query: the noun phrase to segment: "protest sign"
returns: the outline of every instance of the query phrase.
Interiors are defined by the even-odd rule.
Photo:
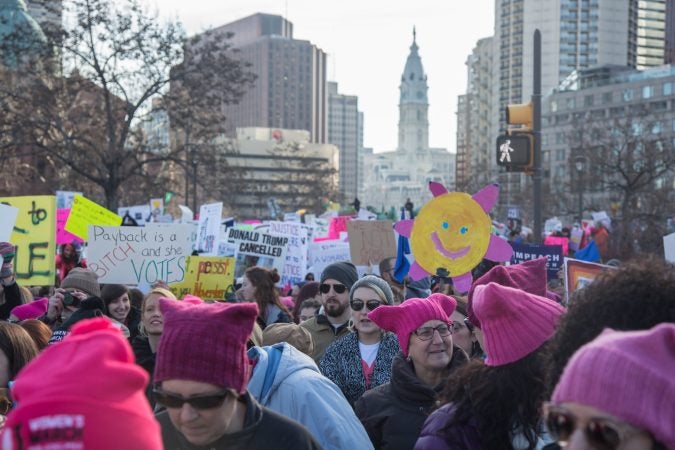
[[[182,281],[185,274],[185,258],[190,255],[192,247],[190,226],[182,224],[167,225],[163,226],[145,227],[113,227],[93,225],[89,227],[88,267],[98,274],[100,283],[133,284],[131,285],[147,284],[151,285],[159,280],[168,284]]]
[[[10,205],[0,204],[0,216],[2,219],[0,222],[0,242],[6,242],[10,241],[10,237],[13,231],[16,221],[19,209]]]
[[[151,213],[151,209],[150,205],[136,205],[134,206],[129,206],[119,207],[117,211],[118,215],[123,218],[123,223],[127,224],[125,221],[127,217],[132,219],[140,226],[144,225],[150,221]]]
[[[566,303],[569,303],[569,300],[572,293],[583,288],[589,284],[601,273],[606,270],[615,270],[615,267],[568,258],[564,258],[564,273],[566,297]]]
[[[301,216],[297,212],[294,212],[290,213],[284,213],[283,222],[295,222],[300,223],[301,221]]]
[[[544,245],[556,246],[560,246],[562,250],[562,255],[567,256],[569,252],[569,239],[563,236],[559,236],[549,235],[544,240]]]
[[[329,241],[312,242],[309,249],[308,258],[309,267],[308,272],[315,273],[315,279],[318,280],[325,267],[335,262],[344,261],[350,261],[350,248],[349,243],[335,240]]]
[[[547,257],[547,276],[548,280],[556,279],[558,275],[558,271],[562,269],[564,262],[561,245],[547,245],[519,244],[514,242],[510,242],[513,252],[510,262],[512,264],[518,264],[530,260],[537,259],[543,257]]]
[[[282,271],[280,284],[283,286],[292,286],[303,281],[307,270],[308,262],[307,258],[309,243],[309,227],[301,223],[271,221],[268,225],[267,232],[274,235],[289,237],[285,263]]]
[[[66,191],[56,190],[56,209],[69,209],[73,206],[74,197],[77,195],[83,195],[83,192],[71,191]]]
[[[70,208],[65,208],[61,209],[57,209],[56,214],[56,245],[69,244],[75,242],[83,243],[83,240],[69,232],[65,230],[65,225],[70,212]]]
[[[220,203],[205,204],[200,207],[198,230],[198,234],[196,248],[202,255],[215,255],[217,252],[217,242],[220,236],[220,228],[223,205],[221,201]]]
[[[238,228],[233,228],[228,231],[228,240],[232,240],[235,244],[235,277],[240,277],[248,267],[256,266],[263,267],[270,269],[276,268],[280,275],[282,273],[285,262],[286,251],[289,239],[288,237],[276,236],[256,230],[245,230]]]
[[[188,256],[186,259],[186,271],[184,280],[181,283],[171,284],[170,289],[179,299],[188,294],[194,295],[205,300],[223,300],[226,294],[233,284],[235,263],[234,258],[211,257],[197,256]]]
[[[56,200],[54,196],[24,196],[22,197],[6,197],[0,198],[0,202],[18,209],[12,233],[8,240],[16,246],[16,255],[13,262],[16,277],[23,286],[33,285],[37,286],[54,284],[55,276],[56,232]]]
[[[351,260],[355,265],[362,265],[367,266],[379,264],[381,260],[396,254],[396,242],[392,221],[374,221],[352,220],[347,222],[347,228],[350,248]]]
[[[324,238],[328,236],[329,232],[329,220],[324,218],[316,218],[315,215],[305,215],[305,223],[312,227],[312,239],[320,238]]]
[[[673,233],[663,237],[664,249],[665,256],[665,260],[675,264],[675,233]]]
[[[109,226],[119,226],[122,222],[122,217],[119,216],[83,196],[77,195],[74,199],[72,208],[65,226],[65,230],[77,236],[86,241],[88,240],[88,229],[89,225]]]

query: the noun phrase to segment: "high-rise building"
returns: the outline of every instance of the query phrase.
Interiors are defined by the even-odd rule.
[[[665,49],[665,55],[664,59],[666,64],[675,64],[675,0],[667,0],[666,5]]]
[[[228,119],[226,124],[228,135],[234,136],[236,128],[245,127],[260,127],[305,130],[310,132],[312,142],[325,143],[327,139],[327,119],[326,53],[308,41],[293,39],[293,24],[280,16],[259,13],[216,28],[213,32],[216,36],[226,36],[232,32],[231,46],[239,50],[238,57],[251,63],[250,70],[257,75],[255,86],[248,91],[236,105],[226,105],[225,110]]]
[[[629,31],[629,65],[640,69],[665,64],[666,0],[631,0],[630,4]]]
[[[358,110],[358,97],[340,94],[338,90],[338,82],[328,82],[328,142],[338,147],[340,154],[339,190],[342,197],[341,201],[351,202],[358,196],[359,178],[359,157],[363,146],[362,129],[362,114]]]

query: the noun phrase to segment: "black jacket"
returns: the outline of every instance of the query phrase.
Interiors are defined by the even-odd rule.
[[[363,424],[373,444],[375,449],[381,449],[412,450],[421,431],[425,420],[436,405],[436,397],[444,386],[444,381],[434,388],[425,384],[415,375],[412,363],[407,361],[401,352],[393,361],[391,382],[368,391],[355,403],[355,412]],[[452,371],[469,360],[466,353],[455,346],[449,367]]]
[[[225,435],[216,441],[206,446],[195,446],[189,443],[181,433],[173,425],[166,410],[158,414],[156,418],[161,426],[164,450],[266,450],[270,449],[285,450],[321,449],[322,448],[306,428],[298,423],[262,406],[247,392],[243,397],[242,401],[246,402],[247,408],[243,429],[238,432]]]
[[[132,347],[137,364],[144,368],[148,373],[150,377],[148,385],[146,388],[146,396],[154,410],[155,404],[153,393],[153,376],[155,364],[156,354],[152,352],[148,339],[148,337],[139,335],[132,339]]]
[[[0,307],[0,320],[7,320],[9,317],[12,309],[17,306],[23,304],[21,292],[18,283],[15,282],[9,285],[4,286],[4,295],[5,301]]]

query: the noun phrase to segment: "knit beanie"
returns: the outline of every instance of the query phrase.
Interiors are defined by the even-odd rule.
[[[0,438],[3,448],[36,448],[55,450],[90,449],[105,450],[130,449],[162,449],[161,432],[144,393],[148,378],[145,370],[136,364],[130,345],[108,319],[100,318],[77,323],[70,335],[59,345],[48,347],[19,372],[11,391],[17,407],[9,413]]]
[[[370,312],[367,317],[384,330],[395,332],[398,338],[401,349],[406,357],[408,356],[409,341],[412,333],[426,322],[432,320],[439,320],[446,323],[451,321],[450,317],[456,307],[456,299],[438,292],[425,299],[421,298],[410,299],[398,305],[393,306],[383,305]]]
[[[8,242],[0,242],[0,278],[6,278],[12,276],[14,272],[12,262],[15,256],[16,252],[16,247],[12,244]]]
[[[554,391],[552,399],[555,403],[573,402],[593,407],[610,414],[636,427],[649,431],[655,439],[669,449],[675,449],[675,323],[662,323],[649,330],[623,332],[607,329],[594,340],[581,347],[570,359]]]
[[[226,303],[201,303],[170,300],[162,298],[160,302],[160,308],[164,317],[164,329],[158,346],[154,376],[156,382],[172,379],[187,380],[208,383],[221,387],[233,389],[244,394],[249,377],[246,344],[253,329],[258,312],[257,304],[253,303],[230,304]]]
[[[503,286],[507,286],[522,290],[531,294],[544,297],[547,292],[547,283],[546,258],[542,257],[534,260],[530,260],[519,264],[513,264],[508,266],[498,265],[489,270],[488,272],[474,281],[468,293],[468,315],[470,322],[479,328],[481,328],[480,320],[473,314],[473,296],[475,288],[480,285],[484,285],[493,282]]]
[[[320,282],[322,283],[328,279],[333,279],[345,285],[347,289],[351,289],[352,285],[358,280],[358,273],[356,268],[352,263],[345,261],[330,264],[322,271]]]
[[[519,360],[536,350],[553,335],[559,318],[564,313],[564,308],[548,298],[531,294],[523,290],[510,287],[491,282],[486,285],[475,286],[473,301],[474,314],[480,321],[484,339],[485,351],[487,355],[485,364],[489,366],[499,366]]]
[[[48,298],[41,298],[32,302],[16,306],[12,309],[10,314],[13,315],[20,321],[31,319],[35,319],[43,315],[47,312],[48,308]]]
[[[88,269],[77,267],[75,267],[68,272],[68,274],[61,283],[60,288],[65,289],[70,288],[77,289],[91,296],[100,297],[101,294],[100,287],[97,281],[98,277],[96,273]]]
[[[304,354],[311,355],[314,349],[314,343],[311,333],[305,328],[293,323],[275,323],[268,326],[264,329],[262,334],[263,338],[263,346],[269,346],[281,342],[285,342],[291,345]]]
[[[350,301],[353,299],[354,292],[361,287],[369,288],[375,291],[383,302],[389,305],[393,305],[393,293],[388,283],[383,279],[379,277],[371,275],[366,275],[355,282],[351,288],[349,297]]]

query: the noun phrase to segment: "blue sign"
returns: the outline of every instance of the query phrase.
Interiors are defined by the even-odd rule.
[[[562,250],[562,246],[558,245],[546,245],[520,244],[513,242],[509,242],[513,249],[511,264],[518,264],[530,260],[537,259],[543,257],[547,257],[547,276],[548,280],[557,278],[557,272],[562,269],[564,261]]]

